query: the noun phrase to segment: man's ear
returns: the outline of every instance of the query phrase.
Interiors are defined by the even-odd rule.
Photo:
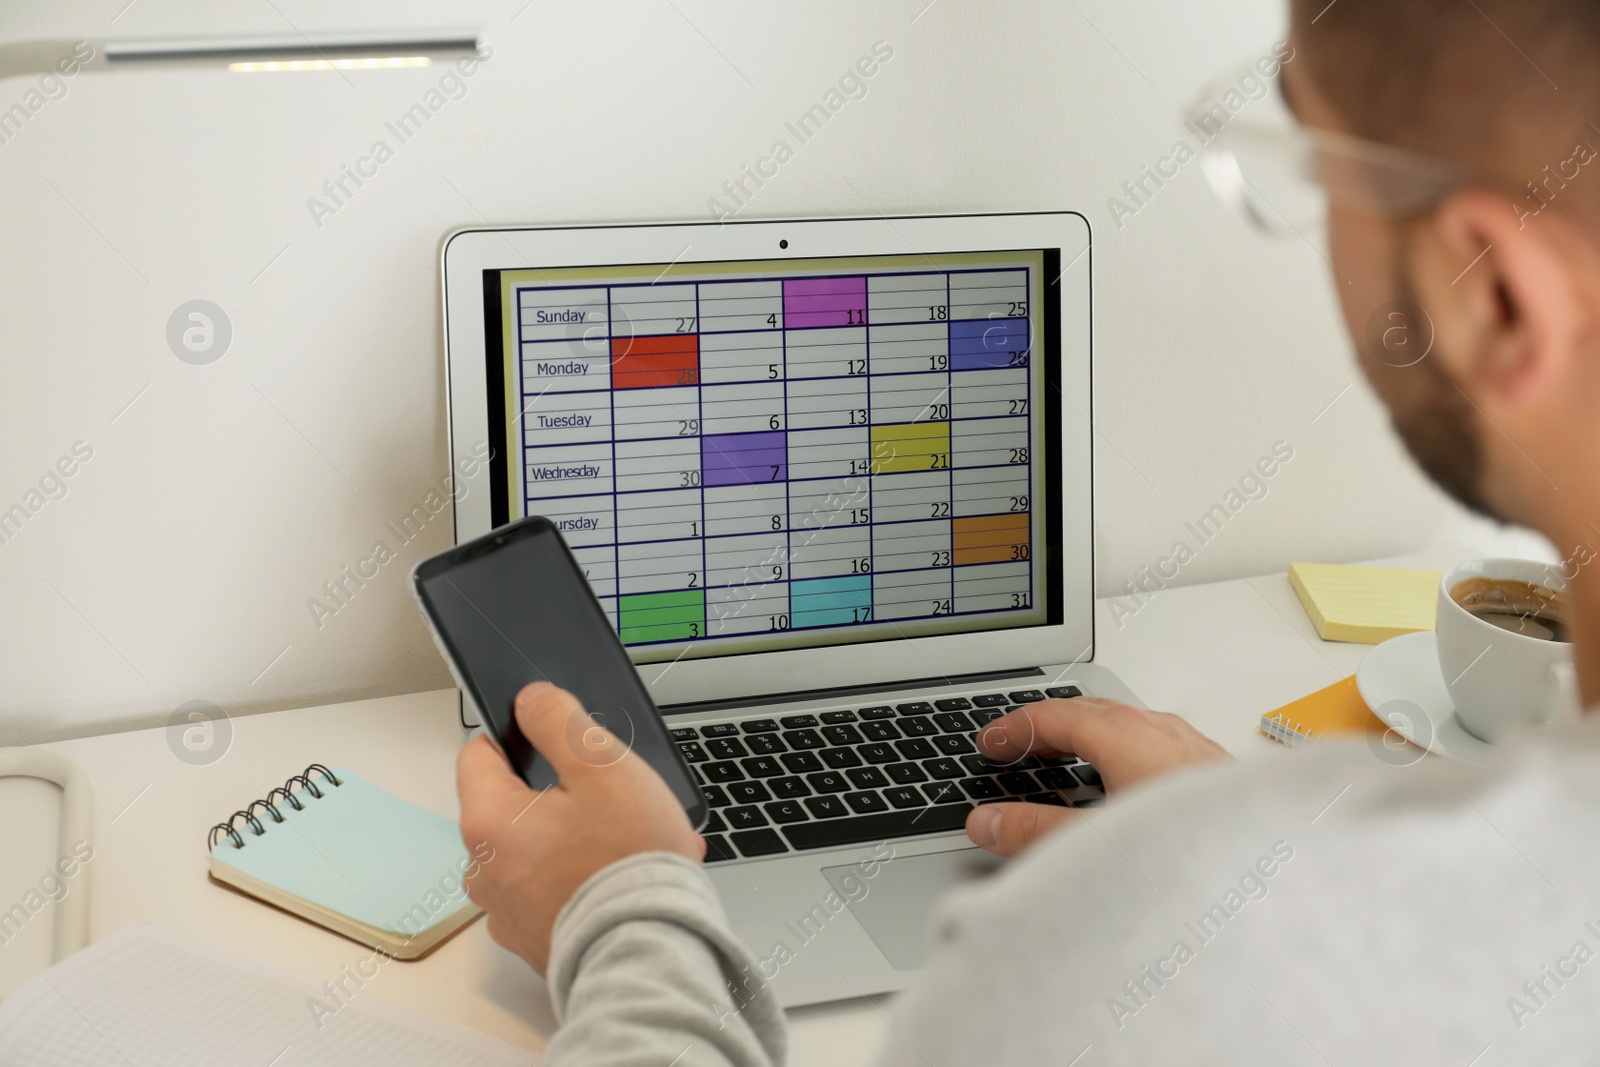
[[[1443,360],[1451,378],[1492,422],[1567,386],[1590,313],[1580,273],[1595,271],[1593,242],[1572,222],[1550,209],[1531,219],[1514,211],[1506,196],[1485,190],[1470,189],[1451,194],[1431,216],[1415,225],[1404,265],[1415,293],[1432,320],[1435,332],[1433,358]]]

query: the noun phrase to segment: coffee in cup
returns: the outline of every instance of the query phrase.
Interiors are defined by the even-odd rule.
[[[1436,632],[1439,666],[1460,722],[1469,732],[1490,743],[1518,727],[1549,724],[1576,715],[1577,701],[1571,646],[1568,640],[1570,612],[1565,592],[1566,582],[1558,566],[1516,559],[1485,559],[1462,564],[1444,572],[1437,595]]]
[[[1502,629],[1540,640],[1568,642],[1566,598],[1562,593],[1531,582],[1514,579],[1497,579],[1475,574],[1458,582],[1450,590],[1451,599],[1475,616]]]

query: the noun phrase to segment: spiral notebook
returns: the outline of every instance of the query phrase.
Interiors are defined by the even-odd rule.
[[[1290,747],[1299,747],[1332,736],[1363,731],[1383,733],[1388,727],[1367,707],[1357,688],[1356,678],[1352,675],[1262,716],[1257,727],[1264,734]]]
[[[332,769],[315,764],[212,828],[210,838],[210,879],[402,960],[421,958],[482,913],[466,898],[462,875],[493,856],[469,856],[456,823],[402,800],[344,768]]]

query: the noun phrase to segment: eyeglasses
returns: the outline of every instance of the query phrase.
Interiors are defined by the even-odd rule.
[[[1465,175],[1449,163],[1374,141],[1299,125],[1275,88],[1280,66],[1270,52],[1206,86],[1185,109],[1187,129],[1201,141],[1200,164],[1215,194],[1264,231],[1281,235],[1300,235],[1323,224],[1328,198],[1374,213],[1402,217],[1424,212],[1465,181]]]

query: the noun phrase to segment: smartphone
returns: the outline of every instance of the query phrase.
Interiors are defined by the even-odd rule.
[[[417,563],[411,586],[436,641],[464,694],[478,707],[480,718],[523,780],[537,790],[557,784],[554,768],[531,747],[517,726],[513,712],[516,694],[528,683],[544,680],[574,693],[595,721],[607,728],[658,772],[698,829],[707,820],[707,803],[619,638],[554,523],[533,515]],[[584,738],[575,734],[570,743],[582,747]]]

